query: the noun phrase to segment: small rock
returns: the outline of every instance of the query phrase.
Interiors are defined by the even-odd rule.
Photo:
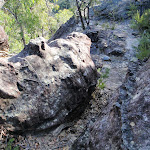
[[[134,145],[134,141],[131,141],[131,145]]]
[[[104,55],[102,59],[104,61],[111,61],[111,58],[109,56],[105,55]]]
[[[134,124],[136,123],[132,122],[129,124],[133,127],[136,125]]]
[[[133,62],[137,62],[138,60],[138,58],[134,57],[133,58],[132,57],[130,61]]]
[[[120,108],[121,106],[117,101],[116,103],[116,107]]]
[[[120,48],[122,47],[117,47],[112,49],[106,49],[105,52],[107,55],[122,56],[123,56],[125,52],[124,49]]]
[[[115,31],[114,34],[116,36],[119,38],[124,38],[128,35],[127,34],[123,32]]]

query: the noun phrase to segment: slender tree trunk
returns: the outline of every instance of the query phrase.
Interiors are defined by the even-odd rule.
[[[90,20],[90,6],[92,5],[92,1],[94,0],[90,0],[90,2],[88,4],[88,9],[87,7],[88,10],[87,11],[88,23],[87,25],[89,26]]]
[[[78,0],[76,0],[77,10],[78,8],[79,15],[81,22],[83,30],[85,30],[85,27],[83,19],[81,12],[80,5],[79,7]]]
[[[25,36],[24,35],[24,31],[22,26],[19,22],[21,32],[22,40],[24,47],[26,45]]]
[[[23,26],[22,25],[18,20],[17,14],[14,14],[14,16],[17,22],[20,27],[21,35],[20,33],[22,40],[24,47],[26,45],[24,33]]]
[[[10,10],[4,7],[2,8],[5,10],[6,10],[13,15],[16,21],[20,28],[22,40],[24,47],[26,45],[25,36],[24,35],[24,31],[22,25],[18,20],[17,14],[14,13]]]
[[[87,20],[88,18],[87,26],[89,26],[90,20],[89,11],[89,7],[86,9],[88,9],[87,12]]]
[[[143,5],[143,0],[140,0],[140,17],[141,17],[144,11],[144,9],[142,5]]]
[[[44,27],[42,25],[42,37],[44,37]]]
[[[89,15],[89,6],[87,5],[84,9],[84,18],[88,27],[89,27],[90,20]],[[87,9],[87,13],[86,15],[86,11]]]
[[[14,14],[14,16],[19,26],[20,26],[21,36],[24,47],[26,44],[24,33],[23,26],[22,25],[18,20],[18,18],[16,14]]]

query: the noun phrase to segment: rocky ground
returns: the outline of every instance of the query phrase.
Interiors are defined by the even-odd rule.
[[[126,78],[128,71],[130,62],[137,63],[138,61],[136,57],[136,52],[134,46],[138,46],[138,40],[139,36],[137,32],[131,29],[130,19],[121,21],[109,20],[98,20],[92,19],[90,25],[91,29],[85,32],[91,33],[93,38],[94,36],[93,42],[91,48],[91,55],[94,62],[97,68],[101,68],[101,72],[105,73],[106,70],[109,70],[108,77],[102,81],[106,84],[104,89],[97,88],[92,95],[94,97],[90,100],[90,104],[87,107],[83,114],[77,119],[73,122],[65,124],[63,124],[57,128],[53,131],[48,131],[37,133],[28,133],[24,135],[16,135],[16,136],[8,134],[5,128],[1,127],[0,132],[1,130],[1,136],[2,138],[0,142],[0,148],[4,149],[9,142],[8,141],[11,137],[15,138],[14,145],[19,145],[20,149],[31,150],[67,150],[71,149],[72,144],[84,133],[89,125],[92,126],[96,120],[100,117],[102,112],[108,104],[111,97],[119,88],[124,82]],[[80,23],[79,23],[74,27],[74,31],[83,32]]]
[[[138,42],[138,38],[134,31],[130,27],[130,22],[125,21],[120,23],[115,22],[115,28],[111,30],[111,23],[107,22],[103,22],[93,21],[91,27],[98,31],[102,31],[109,36],[110,36],[113,41],[117,43],[120,41],[124,44],[125,51],[123,56],[117,56],[113,55],[109,56],[106,56],[103,51],[96,47],[98,43],[93,42],[91,49],[91,54],[97,68],[102,67],[103,72],[107,67],[109,70],[109,77],[104,80],[106,86],[103,90],[98,88],[93,94],[93,98],[91,100],[89,105],[85,111],[78,120],[76,120],[70,124],[62,125],[52,132],[48,131],[42,133],[38,133],[34,135],[33,133],[29,133],[25,135],[15,136],[16,142],[20,147],[22,149],[29,149],[34,150],[32,149],[47,150],[68,150],[74,142],[83,132],[86,128],[87,124],[94,122],[101,112],[101,108],[107,105],[107,100],[111,97],[112,93],[122,85],[126,76],[129,62],[133,61],[137,61],[135,55],[135,51],[133,46],[137,46]],[[5,133],[5,129],[1,129],[6,135],[2,135],[4,144],[8,143],[7,138],[12,137],[6,133]],[[79,23],[75,30],[81,30]],[[110,45],[110,48],[114,49],[114,47]],[[105,23],[108,26],[104,26]],[[3,147],[1,144],[1,149]]]

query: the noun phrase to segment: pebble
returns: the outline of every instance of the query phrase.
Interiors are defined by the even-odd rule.
[[[134,57],[129,60],[132,62],[137,62],[138,60],[138,58]]]
[[[132,122],[129,124],[133,127],[136,125],[134,124],[136,123]]]
[[[111,61],[111,58],[109,56],[105,55],[106,56],[103,56],[102,60],[107,61]]]

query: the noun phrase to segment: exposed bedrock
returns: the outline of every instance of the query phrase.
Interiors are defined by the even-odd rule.
[[[139,69],[139,64],[132,62],[129,66],[128,73],[125,81],[121,87],[117,90],[109,100],[109,104],[105,107],[96,122],[89,124],[87,129],[76,141],[73,145],[71,150],[88,150],[86,149],[95,150],[138,150],[146,150],[150,149],[150,107],[149,109],[150,103],[150,60],[148,60],[146,64]]]
[[[148,0],[103,0],[100,5],[95,6],[93,11],[91,8],[90,13],[92,18],[95,14],[94,13],[95,11],[97,15],[98,14],[96,18],[98,20],[102,19],[117,20],[115,21],[127,19],[131,18],[132,14],[133,13],[129,14],[129,11],[131,11],[131,5],[137,6],[137,7],[140,11],[142,14],[144,10],[150,8],[150,1]]]
[[[47,44],[43,38],[39,38],[34,40],[31,40],[27,46],[17,55],[7,60],[0,61],[0,107],[0,124],[4,126],[8,130],[13,131],[36,130],[42,130],[50,128],[64,123],[80,114],[88,103],[92,92],[96,84],[97,78],[97,72],[94,64],[91,59],[90,52],[91,40],[85,35],[81,33],[74,32],[63,39],[58,39],[51,42]]]

